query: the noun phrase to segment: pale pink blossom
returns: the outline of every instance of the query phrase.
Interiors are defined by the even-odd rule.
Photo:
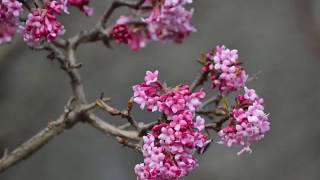
[[[155,72],[148,71],[146,72],[145,81],[147,85],[151,85],[149,84],[154,83],[157,81],[159,73],[160,72],[156,70]]]
[[[232,116],[228,125],[223,129],[219,133],[222,139],[219,143],[229,146],[239,146],[243,148],[238,154],[245,152],[251,152],[250,145],[255,142],[261,140],[270,129],[270,123],[268,117],[268,115],[264,112],[263,99],[258,96],[253,89],[249,89],[245,87],[245,91],[244,95],[237,97],[237,105],[233,109]]]
[[[193,10],[189,11],[184,8],[185,7],[179,6],[174,8],[168,9],[162,9],[160,14],[154,10],[151,14],[145,21],[148,25],[149,30],[152,35],[153,40],[164,42],[168,42],[173,41],[173,42],[180,43],[193,32],[197,31],[196,30],[191,24],[192,14],[193,16]]]
[[[23,11],[22,4],[22,3],[16,0],[0,0],[0,44],[7,43],[11,42],[13,38],[16,33],[16,30],[19,22],[19,18]]]
[[[203,69],[203,71],[210,74],[210,78],[212,82],[212,88],[218,88],[221,94],[222,95],[226,95],[231,92],[238,90],[244,86],[248,78],[248,76],[238,60],[239,56],[237,50],[232,50],[228,49],[224,46],[217,46],[213,51],[207,54],[207,65]]]
[[[188,3],[192,3],[192,0],[147,0],[143,5],[147,6],[151,6],[151,10],[147,11],[141,17],[133,18],[129,16],[127,17],[121,16],[117,21],[117,22],[112,29],[109,35],[113,39],[118,43],[128,44],[133,50],[138,50],[146,46],[151,40],[163,42],[163,43],[170,42],[180,43],[193,32],[197,30],[192,26],[191,22],[193,14],[193,10],[187,10],[185,6]]]
[[[143,149],[144,163],[136,164],[135,171],[138,180],[177,180],[189,174],[192,170],[198,166],[198,162],[194,156],[195,152],[203,153],[211,141],[208,138],[202,131],[204,130],[204,119],[199,116],[195,117],[195,111],[201,104],[200,100],[204,98],[205,93],[201,91],[195,92],[191,92],[189,86],[185,85],[181,85],[174,88],[167,87],[158,80],[158,71],[152,72],[148,71],[146,74],[144,83],[133,86],[134,94],[134,101],[139,104],[142,109],[146,106],[149,111],[158,111],[164,113],[167,117],[167,121],[156,125],[152,129],[152,131],[143,137],[144,141]]]

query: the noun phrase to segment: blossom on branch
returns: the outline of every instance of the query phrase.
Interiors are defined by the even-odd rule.
[[[146,23],[136,23],[134,22],[132,17],[125,16],[121,16],[117,21],[116,25],[112,28],[112,30],[110,34],[110,37],[116,41],[118,43],[128,44],[132,50],[136,51],[146,46],[146,44],[150,41],[151,37],[150,38],[150,33],[146,27]]]
[[[206,59],[204,63],[207,64],[203,68],[204,72],[210,73],[210,78],[212,82],[212,88],[218,88],[221,94],[222,95],[226,95],[231,92],[236,91],[245,86],[248,76],[243,68],[241,63],[238,60],[239,56],[237,50],[232,50],[228,49],[224,46],[217,46],[214,50],[206,55]]]
[[[89,6],[90,2],[90,0],[66,0],[68,1],[68,5],[77,7],[78,8],[87,16],[91,16],[93,13],[93,8]]]
[[[201,105],[201,99],[204,99],[205,93],[201,90],[197,92],[191,92],[191,91],[188,85],[180,85],[174,88],[169,88],[164,84],[158,81],[158,71],[153,72],[147,72],[145,78],[146,82],[133,86],[134,96],[134,102],[140,105],[140,109],[144,109],[146,106],[148,110],[153,112],[158,110],[158,111],[163,113],[168,116],[170,116],[183,111],[187,110],[193,112]]]
[[[191,22],[193,14],[193,10],[188,10],[183,6],[187,3],[193,2],[189,0],[148,0],[141,6],[147,7],[151,7],[140,17],[136,18],[126,17],[126,20],[124,22],[124,16],[120,17],[117,22],[112,29],[109,35],[113,39],[118,43],[128,44],[133,50],[138,50],[146,45],[150,40],[163,42],[164,43],[171,42],[180,43],[193,32],[197,30],[192,26]]]
[[[66,12],[66,7],[64,3],[60,1],[50,1],[45,4],[44,7],[34,9],[28,16],[25,25],[21,27],[21,31],[23,35],[24,41],[31,45],[37,44],[45,40],[49,42],[51,42],[57,39],[57,37],[63,35],[65,31],[64,26],[58,21],[56,16],[62,14],[62,12]]]
[[[23,4],[16,0],[0,0],[0,44],[11,42],[11,41],[14,36],[15,35],[19,20],[19,18],[23,11],[22,5]]]
[[[161,112],[166,115],[166,119],[159,124],[153,127],[151,133],[144,136],[144,143],[143,147],[144,163],[136,165],[135,170],[139,180],[146,180],[167,179],[171,180],[178,179],[187,175],[199,164],[193,155],[197,150],[205,148],[211,142],[203,132],[205,125],[204,119],[195,115],[195,111],[201,104],[200,100],[204,98],[205,95],[203,91],[191,92],[188,85],[181,85],[174,88],[169,88],[159,81],[158,80],[158,71],[152,72],[148,71],[146,74],[144,83],[133,86],[134,94],[134,101],[139,104],[142,109],[146,106],[148,110]]]
[[[246,151],[251,152],[250,145],[255,142],[261,140],[265,135],[265,133],[269,131],[270,127],[270,123],[268,117],[268,115],[264,112],[263,99],[259,97],[253,89],[249,89],[245,87],[244,90],[245,91],[244,95],[241,95],[236,98],[237,102],[236,106],[232,109],[232,115],[228,125],[219,132],[219,136],[223,139],[219,142],[228,146],[241,146],[242,150],[237,154],[240,154]]]

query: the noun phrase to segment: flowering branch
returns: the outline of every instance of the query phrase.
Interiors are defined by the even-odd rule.
[[[249,77],[239,61],[237,50],[231,50],[223,46],[218,46],[207,54],[203,54],[199,61],[202,66],[201,71],[190,85],[184,84],[171,87],[158,79],[159,71],[147,71],[143,82],[133,86],[133,96],[128,102],[125,110],[119,110],[106,102],[110,99],[101,97],[94,102],[89,103],[79,70],[83,65],[76,59],[76,51],[79,45],[91,42],[101,41],[109,48],[111,40],[118,44],[127,44],[132,50],[137,51],[146,46],[150,41],[154,41],[182,43],[184,39],[197,30],[191,24],[193,11],[185,6],[193,0],[139,0],[135,2],[119,1],[114,1],[91,30],[81,32],[68,39],[59,38],[65,31],[63,24],[57,20],[57,16],[69,13],[68,8],[72,6],[76,7],[87,16],[91,16],[93,9],[89,6],[90,0],[36,0],[32,7],[25,3],[23,4],[16,0],[0,0],[0,44],[9,43],[15,34],[17,28],[19,28],[24,40],[32,49],[40,51],[44,50],[49,52],[48,58],[57,61],[70,80],[70,84],[74,98],[67,103],[64,113],[56,120],[49,123],[47,127],[11,152],[4,155],[0,161],[0,173],[36,152],[56,136],[80,122],[87,124],[108,136],[112,136],[120,144],[141,153],[144,157],[144,162],[136,165],[135,170],[138,180],[176,180],[188,175],[198,164],[195,153],[203,154],[212,142],[210,138],[209,130],[216,131],[221,139],[218,143],[230,146],[238,146],[242,148],[238,154],[246,151],[251,152],[250,145],[263,138],[270,128],[268,116],[264,111],[263,99],[258,96],[254,90],[246,87],[246,83],[256,79],[256,75]],[[135,102],[141,109],[161,113],[161,118],[146,124],[136,121],[131,112]],[[115,126],[97,116],[94,112],[98,107],[110,115],[126,119],[127,123],[120,126]],[[107,28],[107,23],[113,13],[119,7],[126,7],[135,11],[133,16],[120,16],[116,23]],[[209,80],[211,87],[218,90],[218,95],[214,95],[203,102],[206,94],[201,86]],[[244,89],[244,94],[237,95],[234,103],[229,103],[228,94]],[[22,18],[23,6],[28,9],[29,13],[26,19]],[[205,123],[204,115],[210,122]]]

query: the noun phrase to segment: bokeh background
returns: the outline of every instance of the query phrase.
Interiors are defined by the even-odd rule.
[[[261,142],[253,145],[254,154],[236,155],[237,149],[228,148],[214,143],[204,156],[199,157],[200,165],[186,180],[218,180],[268,180],[272,179],[293,180],[313,180],[320,179],[320,118],[320,82],[319,78],[320,58],[320,0],[195,0],[193,5],[195,9],[194,24],[198,30],[181,45],[163,45],[155,43],[137,53],[133,52],[126,47],[116,46],[111,50],[99,43],[81,46],[76,55],[84,65],[81,72],[89,99],[94,100],[102,92],[113,98],[112,104],[120,108],[124,107],[128,99],[132,94],[131,86],[142,81],[146,70],[160,69],[160,78],[172,85],[191,82],[200,67],[195,61],[200,54],[219,44],[225,44],[231,48],[237,48],[248,72],[252,74],[260,70],[259,80],[252,82],[247,86],[255,88],[260,95],[265,98],[266,111],[270,113],[272,129]],[[11,150],[29,138],[58,116],[71,93],[68,80],[57,64],[46,59],[46,53],[33,52],[18,38],[12,45],[0,46],[0,150],[7,148]],[[120,146],[112,137],[107,137],[86,124],[79,125],[57,137],[32,157],[22,162],[0,175],[0,180],[108,180],[126,180],[135,179],[133,168],[135,164],[142,161],[142,157],[131,150]],[[94,24],[105,8],[111,4],[110,0],[91,0],[95,10],[93,18],[87,18],[73,8],[70,15],[62,19],[68,31],[66,38],[83,29],[89,29]],[[152,121],[155,116],[146,112],[141,112],[135,107],[134,115],[145,122]],[[126,121],[105,115],[105,119],[119,125]],[[124,10],[122,9],[113,16],[114,20]]]

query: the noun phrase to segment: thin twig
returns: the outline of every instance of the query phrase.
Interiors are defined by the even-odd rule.
[[[92,126],[104,133],[111,136],[120,137],[132,140],[135,140],[139,141],[140,139],[138,136],[138,135],[137,131],[128,131],[122,130],[102,120],[102,119],[95,115],[91,113],[90,115],[89,113],[88,121]]]
[[[258,79],[258,75],[262,73],[261,69],[260,71],[257,72],[250,76],[247,80],[247,82],[250,82]]]
[[[222,97],[223,96],[219,95],[217,96],[213,96],[208,99],[204,102],[202,104],[199,109],[203,109],[208,106],[214,103],[215,103],[216,107],[220,101]]]
[[[196,77],[195,79],[190,86],[190,90],[193,91],[199,86],[203,84],[207,79],[208,75],[208,73],[204,72],[200,72]]]
[[[133,9],[138,9],[142,6],[145,1],[146,0],[140,0],[137,2],[131,2],[116,0],[117,1],[113,1],[110,7],[103,15],[100,22],[99,21],[101,28],[102,26],[104,30],[106,28],[106,24],[108,20],[116,9],[120,7],[127,7]]]
[[[138,144],[133,143],[129,141],[126,139],[120,137],[116,137],[117,140],[119,144],[123,144],[122,145],[130,148],[133,149],[139,153],[142,153],[142,149],[140,145]]]
[[[122,118],[126,118],[131,125],[136,129],[140,129],[139,128],[138,124],[134,118],[130,113],[131,112],[131,108],[128,107],[127,110],[125,110],[121,111],[116,108],[112,107],[105,102],[101,100],[97,100],[97,105],[102,109],[108,113],[113,116],[121,116]]]

